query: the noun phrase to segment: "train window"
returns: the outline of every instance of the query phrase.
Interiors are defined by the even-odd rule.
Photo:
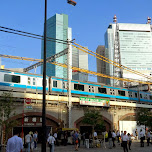
[[[53,87],[57,87],[57,81],[53,81]]]
[[[91,89],[89,85],[89,92],[91,92]]]
[[[150,95],[150,100],[152,100],[152,95]]]
[[[84,91],[84,85],[76,84],[74,84],[74,88],[75,90],[79,90]]]
[[[106,95],[107,91],[106,93],[106,88],[102,88],[98,87],[98,92],[101,93],[105,93]]]
[[[142,94],[140,94],[140,98],[142,98]]]
[[[30,85],[31,79],[30,81],[30,77],[28,77],[28,85]]]
[[[122,96],[125,96],[125,91],[118,90],[118,94]]]
[[[137,93],[135,93],[135,97],[137,98]]]
[[[94,92],[94,87],[92,87],[92,92]]]
[[[12,75],[5,74],[4,76],[4,80],[5,82],[9,82],[20,83],[20,76]]]
[[[36,85],[36,80],[37,79],[33,78],[33,85]]]

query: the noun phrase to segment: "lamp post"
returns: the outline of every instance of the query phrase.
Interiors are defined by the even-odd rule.
[[[46,152],[46,106],[45,108],[46,104],[46,41],[47,25],[47,0],[45,0],[45,10],[44,25],[44,48],[43,63],[43,99],[42,114],[42,147],[41,145],[42,149],[41,151],[43,152]],[[72,0],[67,0],[67,4],[68,3],[74,6],[76,5],[76,2]]]

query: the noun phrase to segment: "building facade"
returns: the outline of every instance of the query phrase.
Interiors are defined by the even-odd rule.
[[[104,61],[97,58],[96,60],[97,68],[97,73],[107,74],[106,73],[106,63]],[[105,56],[105,46],[99,45],[96,50],[96,53],[102,56]],[[106,83],[106,78],[102,77],[97,76],[99,77],[97,77],[97,82],[102,83]]]
[[[55,14],[55,15],[47,20],[47,37],[48,37],[61,40],[67,41],[67,39],[71,40],[72,38],[72,29],[68,27],[68,15],[64,14]],[[46,57],[50,57],[51,56],[62,51],[67,48],[67,44],[65,42],[64,44],[58,41],[52,40],[54,41],[47,41],[46,48]],[[67,78],[67,69],[65,68],[53,65],[54,64],[47,63],[46,68],[46,75],[49,76],[54,76],[63,78]],[[67,55],[65,55],[55,59],[57,60],[54,60],[59,63],[63,63],[67,64]],[[42,41],[41,57],[43,60],[43,53],[44,51],[43,46],[44,48],[43,39]],[[41,73],[43,73],[43,67],[41,67]]]
[[[119,55],[120,63],[125,66],[134,70],[136,70],[146,75],[150,76],[152,73],[152,57],[151,59],[152,53],[152,26],[149,24],[139,24],[119,23],[115,23],[109,25],[107,30],[105,34],[105,57],[109,58],[111,60],[115,61],[116,54],[115,56],[115,54],[116,32],[118,35],[117,43],[119,48],[120,53]],[[143,81],[147,81],[147,79],[124,70],[122,70],[122,78],[138,79]],[[106,74],[111,76],[115,76],[115,69],[113,65],[111,64],[106,63]],[[108,80],[108,84],[115,85],[115,80]],[[132,84],[128,84],[131,85],[135,85],[133,82]]]
[[[72,48],[72,66],[87,70],[88,70],[88,54],[76,48]],[[72,78],[73,80],[88,81],[88,75],[87,73],[83,73],[78,71],[72,71]]]

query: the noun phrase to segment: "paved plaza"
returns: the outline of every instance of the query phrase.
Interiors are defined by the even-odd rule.
[[[78,151],[81,152],[123,152],[123,148],[117,143],[116,142],[116,147],[111,149],[108,148],[108,143],[106,143],[106,148],[103,146],[99,148],[88,148],[90,149],[85,148],[82,144],[80,147]],[[151,143],[149,147],[148,147],[146,142],[144,147],[140,147],[140,143],[135,141],[133,141],[131,148],[132,149],[127,151],[130,152],[152,152],[152,145]],[[55,146],[55,152],[74,152],[75,150],[74,145],[69,145],[65,146]],[[40,146],[42,145],[38,145],[38,149],[33,152],[41,152]],[[47,148],[47,152],[49,152],[50,151],[48,146]]]

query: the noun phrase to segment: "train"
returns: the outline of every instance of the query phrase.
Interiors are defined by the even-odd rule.
[[[111,86],[100,83],[85,81],[71,80],[71,92],[72,96],[76,97],[82,96],[87,97],[104,98],[111,100],[116,100],[114,99],[120,100],[138,102],[148,103],[152,103],[152,94],[149,92],[139,91],[132,89]],[[0,90],[8,90],[12,89],[14,91],[20,91],[33,92],[33,93],[37,92],[42,93],[43,89],[43,76],[41,75],[29,73],[19,72],[11,71],[13,70],[0,69]],[[60,78],[52,76],[50,77],[46,76],[46,90],[47,94],[56,94],[67,95],[67,90],[68,84],[67,79]]]

